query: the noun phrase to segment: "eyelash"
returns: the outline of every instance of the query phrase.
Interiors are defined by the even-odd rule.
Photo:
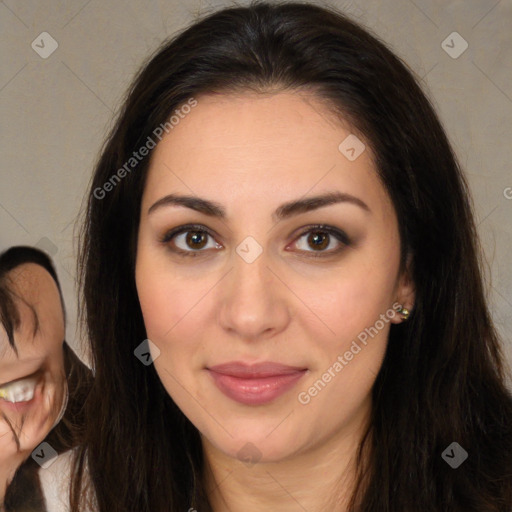
[[[335,250],[315,252],[317,251],[301,251],[309,254],[305,257],[320,258],[325,258],[340,253],[346,247],[351,245],[351,241],[347,235],[341,230],[325,225],[312,225],[300,233],[296,239],[297,240],[312,232],[318,232],[330,235],[334,237],[342,244],[341,248]],[[204,233],[215,239],[214,235],[210,230],[204,226],[195,224],[189,224],[171,230],[165,233],[159,240],[163,245],[168,245],[171,240],[178,235],[189,232]],[[181,256],[188,257],[197,257],[202,255],[206,251],[202,250],[194,250],[186,251],[172,247],[171,251]]]

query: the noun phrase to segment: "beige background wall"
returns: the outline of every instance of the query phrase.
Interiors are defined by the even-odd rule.
[[[127,86],[146,56],[165,38],[174,34],[200,14],[232,3],[197,0],[111,1],[89,0],[5,0],[0,3],[0,36],[2,56],[0,75],[1,160],[0,167],[0,250],[16,244],[39,245],[53,255],[62,284],[69,314],[67,340],[77,347],[74,276],[75,250],[73,227],[100,146]],[[340,1],[325,2],[345,11],[385,40],[423,79],[424,86],[433,100],[467,174],[474,196],[478,227],[490,268],[490,296],[494,318],[505,340],[508,360],[512,366],[512,38],[512,0],[388,0]],[[455,31],[462,37],[450,36]]]

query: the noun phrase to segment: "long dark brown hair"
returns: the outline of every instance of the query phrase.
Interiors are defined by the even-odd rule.
[[[331,7],[306,4],[254,2],[250,6],[222,9],[203,18],[163,44],[139,72],[100,155],[91,183],[81,232],[78,264],[81,319],[91,343],[95,382],[87,404],[86,438],[77,458],[71,495],[73,511],[84,498],[82,488],[84,469],[88,465],[99,512],[177,512],[194,508],[201,512],[211,510],[203,478],[204,463],[199,433],[169,397],[152,366],[143,366],[133,352],[146,336],[134,278],[138,224],[149,156],[127,166],[134,153],[155,136],[155,129],[168,123],[173,112],[193,98],[200,103],[201,93],[269,92],[311,90],[366,140],[374,152],[378,174],[396,209],[400,233],[402,271],[409,256],[416,290],[414,311],[408,322],[391,327],[386,355],[374,386],[372,422],[360,446],[358,479],[349,510],[363,512],[448,511],[509,512],[512,508],[512,397],[507,385],[508,370],[489,311],[483,281],[483,259],[475,225],[469,188],[442,126],[413,72],[376,37]],[[470,455],[458,469],[451,468],[440,455],[455,441]],[[370,454],[367,464],[363,464],[363,448]]]

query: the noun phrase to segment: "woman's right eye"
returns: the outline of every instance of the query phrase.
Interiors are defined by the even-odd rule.
[[[171,251],[181,256],[192,257],[202,256],[200,254],[207,251],[202,249],[222,249],[221,245],[213,241],[208,245],[208,237],[213,238],[213,234],[203,226],[195,225],[190,225],[177,228],[167,232],[161,240],[161,242],[167,245]]]

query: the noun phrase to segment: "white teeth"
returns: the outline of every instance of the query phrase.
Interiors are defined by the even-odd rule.
[[[12,403],[28,401],[34,397],[35,389],[38,380],[34,378],[27,378],[25,379],[21,379],[5,386],[0,389],[0,397]]]

